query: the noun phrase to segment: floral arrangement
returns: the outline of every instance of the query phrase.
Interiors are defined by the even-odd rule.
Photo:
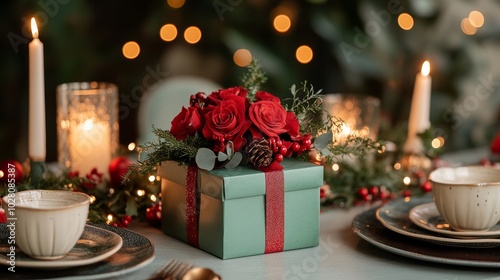
[[[151,151],[146,159],[132,166],[129,172],[150,173],[161,161],[174,160],[187,164],[195,162],[200,169],[210,170],[217,168],[232,168],[240,164],[248,164],[262,171],[282,169],[280,162],[286,157],[295,157],[309,161],[311,151],[315,150],[314,157],[322,157],[325,162],[331,162],[337,157],[352,154],[362,156],[370,150],[380,148],[380,143],[373,142],[369,139],[352,135],[343,143],[333,142],[333,133],[341,129],[343,122],[327,114],[322,108],[321,91],[315,91],[313,87],[305,82],[298,89],[294,84],[291,88],[291,98],[283,100],[268,92],[259,89],[261,84],[267,80],[257,61],[253,60],[248,68],[248,72],[243,78],[243,85],[218,90],[209,94],[202,92],[195,93],[190,98],[188,107],[182,107],[180,113],[171,121],[171,130],[164,130],[152,127],[159,140],[140,146],[141,151]]]

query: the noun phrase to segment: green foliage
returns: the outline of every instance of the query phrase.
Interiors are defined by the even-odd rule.
[[[151,174],[159,163],[168,160],[175,160],[181,163],[188,164],[186,163],[194,162],[198,149],[208,146],[208,144],[202,137],[197,134],[193,136],[189,136],[183,141],[178,140],[167,130],[160,129],[153,126],[153,132],[157,137],[157,141],[147,143],[139,146],[140,153],[145,152],[150,152],[144,161],[140,160],[129,168],[129,170],[125,176],[127,179],[132,173],[147,174]]]
[[[265,73],[262,69],[259,62],[254,57],[251,62],[247,67],[247,71],[242,78],[242,86],[250,91],[247,94],[248,99],[252,101],[255,99],[255,95],[262,85],[267,81],[267,77]]]
[[[33,190],[39,189],[48,190],[55,190],[76,191],[85,193],[92,197],[93,201],[90,205],[88,218],[90,222],[97,223],[103,223],[107,221],[108,214],[118,218],[128,215],[138,217],[142,219],[146,209],[152,205],[150,196],[159,194],[159,186],[158,182],[150,182],[147,177],[139,174],[134,174],[129,177],[129,181],[125,184],[117,186],[111,186],[110,182],[106,180],[98,182],[89,179],[85,177],[72,177],[66,169],[56,174],[44,174],[44,178],[40,179],[37,183],[33,183],[29,177],[16,186],[16,191]],[[7,195],[8,189],[0,184],[0,196]],[[138,190],[144,191],[144,195],[140,196],[136,195]]]

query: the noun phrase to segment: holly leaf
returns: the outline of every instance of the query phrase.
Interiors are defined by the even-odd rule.
[[[230,169],[235,167],[239,165],[242,160],[243,156],[240,152],[235,152],[232,158],[225,166],[226,169]]]
[[[199,148],[197,152],[195,159],[195,161],[199,168],[202,169],[209,171],[213,169],[214,168],[217,156],[216,155],[213,151],[207,148]]]

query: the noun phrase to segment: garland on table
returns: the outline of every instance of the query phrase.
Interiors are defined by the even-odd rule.
[[[383,149],[367,158],[363,160],[352,159],[325,165],[325,184],[321,189],[321,202],[323,206],[332,206],[344,208],[355,204],[366,203],[370,203],[392,199],[396,197],[408,197],[414,195],[421,195],[429,192],[433,189],[428,177],[429,171],[441,164],[439,157],[442,151],[441,147],[436,148],[431,145],[432,141],[435,140],[434,128],[430,128],[419,135],[424,147],[424,152],[420,155],[412,155],[431,162],[430,170],[416,169],[411,170],[402,166],[401,161],[404,154],[401,150],[398,150],[395,144],[389,145],[385,145]]]
[[[38,182],[33,183],[29,175],[24,173],[25,168],[18,161],[8,160],[0,163],[0,196],[7,195],[9,191],[8,171],[10,167],[15,166],[15,177],[14,183],[16,191],[20,191],[36,189],[77,191],[88,194],[91,198],[91,203],[89,209],[89,221],[96,223],[105,223],[120,227],[127,227],[133,218],[141,220],[146,220],[151,223],[156,223],[158,218],[147,213],[158,210],[159,205],[155,206],[158,199],[159,185],[156,176],[136,174],[130,176],[128,182],[122,184],[122,177],[127,171],[132,162],[125,156],[118,156],[113,159],[109,166],[109,170],[102,171],[94,169],[88,174],[80,174],[76,172],[72,172],[55,163],[47,164],[47,170]],[[109,173],[109,179],[105,179],[104,172]]]

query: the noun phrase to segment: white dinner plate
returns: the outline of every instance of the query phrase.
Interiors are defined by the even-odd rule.
[[[428,242],[436,244],[454,247],[479,248],[485,248],[500,247],[500,239],[486,238],[481,238],[459,239],[441,235],[431,231],[428,231],[414,224],[409,218],[409,212],[415,206],[428,203],[432,201],[432,197],[427,197],[421,198],[417,197],[413,197],[410,199],[404,200],[402,199],[391,202],[377,209],[376,214],[377,220],[385,227],[390,230],[403,235]]]
[[[495,225],[492,229],[485,231],[455,231],[449,227],[449,226],[440,214],[434,202],[416,206],[411,209],[409,213],[409,217],[412,222],[424,229],[448,236],[460,238],[491,238],[500,236],[500,224]]]
[[[88,225],[86,225],[83,233],[77,243],[65,257],[61,259],[50,261],[33,259],[28,256],[19,250],[15,250],[15,266],[20,267],[50,269],[59,269],[92,264],[108,258],[119,250],[122,246],[123,242],[121,237],[117,234],[104,229]],[[7,253],[10,249],[8,244],[5,243],[0,245],[0,258],[3,265],[10,265]]]

